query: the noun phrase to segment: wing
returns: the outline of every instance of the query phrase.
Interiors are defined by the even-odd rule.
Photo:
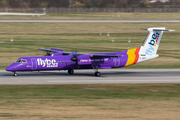
[[[78,55],[86,55],[82,53],[68,52],[66,52],[60,49],[50,48],[52,49],[37,48],[40,50],[46,51],[49,52],[58,53],[62,53],[63,51],[63,55],[75,54]]]
[[[50,52],[57,53],[62,52],[64,51],[52,50],[54,49],[50,50],[50,49],[38,48],[40,50]]]
[[[48,52],[59,53],[63,52],[63,55],[64,54],[70,55],[68,54],[73,54],[73,52],[64,52],[62,51],[64,50],[58,49],[50,48],[52,49],[37,48],[40,50],[47,51]],[[108,54],[104,55],[100,54],[90,54],[90,57],[122,57],[125,55],[114,55]],[[81,55],[86,55],[88,54],[78,53],[74,53],[77,54],[78,56]]]

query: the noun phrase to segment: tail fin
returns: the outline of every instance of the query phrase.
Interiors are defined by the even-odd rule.
[[[146,38],[142,46],[141,47],[140,52],[139,50],[139,54],[143,54],[153,56],[151,55],[156,55],[160,42],[161,38],[163,34],[163,31],[175,31],[173,30],[168,30],[164,28],[166,27],[159,27],[157,28],[142,28],[140,29],[148,30],[149,32],[149,33]]]

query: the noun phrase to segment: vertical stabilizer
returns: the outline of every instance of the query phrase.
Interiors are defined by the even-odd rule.
[[[143,28],[141,29],[148,30],[149,32],[149,33],[146,38],[144,42],[141,47],[133,49],[127,50],[127,54],[128,58],[126,63],[125,66],[127,66],[141,62],[147,61],[148,60],[153,59],[159,56],[157,53],[157,52],[160,42],[162,36],[164,31],[175,31],[173,30],[168,30],[164,28],[166,27],[158,27],[156,28]]]
[[[153,56],[151,55],[156,55],[161,39],[162,35],[163,35],[163,31],[174,31],[172,30],[168,30],[164,28],[166,27],[159,27],[157,28],[143,28],[141,29],[148,30],[149,32],[149,33],[146,38],[142,46],[141,47],[139,54],[143,54]]]

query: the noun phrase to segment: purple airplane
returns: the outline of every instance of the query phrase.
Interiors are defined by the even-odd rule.
[[[160,27],[156,28],[142,28],[142,29],[150,31],[141,47],[136,48],[120,52],[106,53],[90,53],[86,54],[73,52],[63,52],[63,50],[59,49],[53,49],[55,48],[47,49],[39,48],[39,50],[47,51],[52,53],[45,56],[26,57],[22,57],[18,59],[18,60],[6,68],[6,71],[12,71],[14,76],[17,76],[17,72],[28,71],[35,71],[56,70],[68,70],[68,74],[73,74],[75,69],[94,69],[95,73],[95,76],[101,77],[101,73],[97,71],[99,70],[97,69],[105,69],[118,68],[127,66],[142,62],[155,58],[159,56],[160,55],[156,54],[160,43],[161,38],[163,34],[163,31],[174,31],[172,30],[168,30],[163,27]]]

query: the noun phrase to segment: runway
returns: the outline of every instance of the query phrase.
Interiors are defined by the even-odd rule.
[[[165,20],[152,20],[154,19],[150,20],[135,20],[137,19],[132,20],[128,20],[114,19],[0,19],[0,22],[167,22],[165,23],[170,22],[180,22],[180,20],[167,20],[169,19]]]
[[[0,85],[29,85],[33,84],[37,85],[46,84],[126,84],[131,83],[129,84],[149,83],[180,83],[180,69],[112,69],[108,70],[100,70],[100,71],[102,75],[101,77],[95,77],[94,75],[94,71],[92,70],[75,70],[75,71],[74,75],[70,75],[65,71],[56,71],[36,72],[19,72],[17,77],[12,76],[12,72],[7,72],[3,70],[0,70]]]

